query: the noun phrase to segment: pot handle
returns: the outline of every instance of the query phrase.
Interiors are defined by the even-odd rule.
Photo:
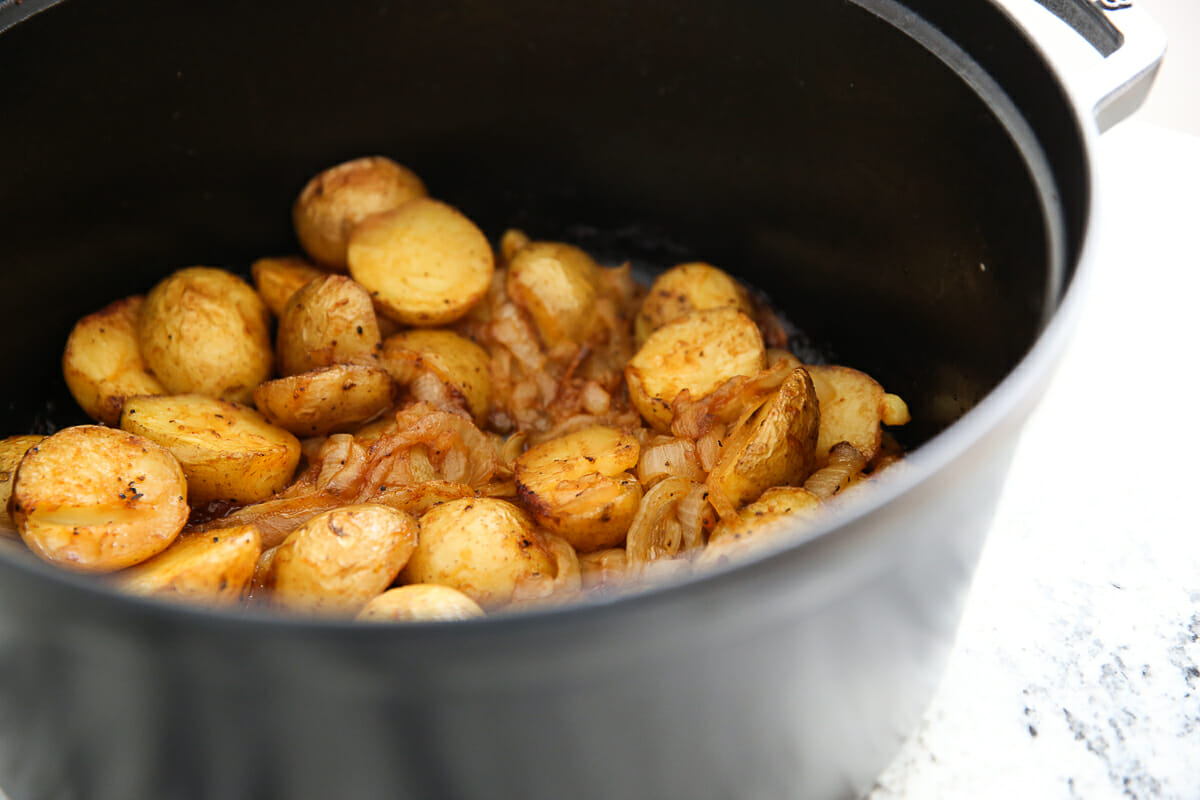
[[[1166,49],[1166,37],[1161,27],[1132,0],[996,0],[1040,47],[1044,55],[1058,70],[1068,91],[1080,108],[1090,109],[1100,131],[1104,131],[1134,112],[1146,98]]]

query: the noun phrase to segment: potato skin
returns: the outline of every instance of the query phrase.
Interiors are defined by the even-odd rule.
[[[138,339],[142,354],[150,370],[168,392],[173,394],[198,393],[235,402],[250,402],[255,386],[270,377],[273,359],[269,331],[270,313],[254,289],[238,277],[223,270],[206,267],[189,267],[176,272],[159,283],[149,293],[139,315]]]
[[[867,374],[848,367],[830,365],[812,366],[808,367],[821,407],[821,423],[816,449],[818,463],[824,463],[832,447],[842,441],[848,442],[869,460],[878,452],[882,439],[881,421],[887,411],[887,397],[881,385]]]
[[[635,320],[635,339],[640,345],[658,328],[695,310],[728,307],[735,308],[753,318],[754,310],[746,290],[723,270],[703,262],[692,262],[678,265],[658,275],[643,301]]]
[[[238,603],[245,595],[262,550],[261,539],[255,526],[247,525],[227,528],[211,533],[192,533],[182,535],[161,553],[120,573],[118,586],[128,593],[172,601],[195,602],[211,605],[226,606]]]
[[[305,251],[317,262],[342,272],[347,270],[347,245],[352,231],[368,217],[376,213],[396,208],[410,200],[427,196],[426,186],[414,172],[390,159],[380,156],[369,156],[348,161],[325,170],[313,177],[300,193],[293,207],[293,222],[297,237]]]
[[[178,459],[187,477],[191,502],[197,504],[218,500],[231,500],[240,504],[267,500],[291,481],[301,455],[300,443],[293,434],[272,424],[254,409],[197,394],[180,395],[131,398],[126,405],[119,424],[122,429],[152,440],[166,448]]]
[[[251,274],[255,289],[273,315],[280,317],[288,301],[294,293],[310,282],[327,274],[302,257],[294,256],[266,257],[256,260],[251,267]]]
[[[380,362],[398,384],[407,385],[423,370],[428,370],[450,389],[453,395],[463,398],[467,408],[478,423],[484,422],[491,405],[492,389],[490,373],[490,357],[487,351],[471,340],[452,331],[443,329],[414,329],[395,334],[383,341]]]
[[[173,542],[185,524],[189,514],[186,479],[178,462],[170,452],[149,439],[106,427],[87,425],[65,428],[27,451],[17,470],[13,489],[11,513],[24,541],[35,554],[52,563],[73,571],[99,573],[115,571],[155,556]]]
[[[550,348],[566,340],[581,344],[588,339],[596,322],[595,305],[598,291],[599,267],[587,253],[576,247],[558,242],[534,242],[523,246],[512,255],[506,278],[507,292],[514,302],[529,312],[543,342]]]
[[[17,467],[27,451],[38,444],[47,437],[39,435],[20,435],[6,438],[0,441],[0,535],[17,536],[18,532],[9,510],[9,501],[12,495],[13,481]]]
[[[82,319],[75,325],[67,341],[62,360],[63,375],[71,394],[83,410],[93,419],[111,426],[117,426],[124,400],[129,396],[166,393],[164,387],[149,371],[140,349],[137,331],[139,317],[145,298],[141,296],[132,296],[117,301]]]
[[[345,506],[316,516],[291,533],[275,552],[267,572],[266,581],[272,592],[272,601],[282,608],[322,615],[352,615],[358,613],[368,601],[385,591],[411,556],[418,542],[418,524],[411,515],[382,505],[362,504]]]
[[[485,613],[479,604],[463,593],[451,587],[437,584],[411,584],[389,590],[371,600],[356,617],[356,621],[374,623],[454,621],[483,617]]]
[[[281,376],[293,375],[334,364],[373,364],[377,361],[381,338],[372,301],[365,289],[344,275],[328,275],[306,284],[290,298],[279,320],[277,335],[277,368]]]
[[[257,408],[270,422],[300,437],[322,436],[330,433],[353,431],[391,407],[395,397],[395,384],[383,368],[338,364],[263,383],[254,391],[254,400]]]

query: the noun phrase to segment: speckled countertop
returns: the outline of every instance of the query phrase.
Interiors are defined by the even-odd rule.
[[[1200,138],[1155,127],[1134,116],[1101,137],[1099,258],[1081,323],[1052,386],[1022,437],[944,680],[921,726],[867,796],[869,800],[1032,798],[1200,798],[1200,421]]]

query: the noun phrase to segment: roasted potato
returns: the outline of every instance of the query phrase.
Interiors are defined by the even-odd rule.
[[[800,487],[785,486],[768,489],[756,500],[747,505],[735,516],[720,520],[710,535],[708,544],[695,561],[698,568],[711,567],[731,559],[744,555],[754,547],[770,541],[774,534],[788,530],[795,530],[815,519],[821,511],[821,501],[817,496]]]
[[[357,613],[373,598],[384,592],[407,562],[417,546],[419,525],[412,516],[383,505],[363,504],[345,506],[316,516],[291,533],[272,556],[266,578],[274,604],[287,609],[324,615],[352,615]]]
[[[385,157],[374,156],[355,159],[327,169],[315,176],[302,190],[293,207],[293,221],[297,237],[305,251],[316,261],[333,269],[345,271],[347,267],[347,245],[352,232],[364,220],[374,214],[396,208],[413,199],[427,196],[426,188],[418,176],[407,168]]]
[[[27,451],[46,438],[40,435],[11,436],[0,441],[0,535],[19,535],[9,510],[9,501],[11,497],[13,480],[17,467]]]
[[[20,463],[14,480],[11,504],[13,518],[27,546],[40,557],[65,569],[94,573],[111,572],[143,561],[168,548],[182,529],[189,515],[186,479],[178,461],[169,451],[145,437],[101,426],[85,425],[63,429],[29,449]]]
[[[435,583],[450,586],[466,594],[487,610],[509,603],[518,583],[542,575],[555,575],[555,561],[546,543],[524,511],[507,501],[489,498],[455,500],[433,507],[420,518],[420,542],[401,575],[403,583]]]
[[[371,600],[355,618],[359,621],[378,623],[401,622],[430,622],[455,621],[483,617],[485,613],[479,604],[463,593],[449,586],[434,584],[411,584],[389,590]]]
[[[258,502],[270,498],[291,481],[301,455],[300,443],[291,433],[270,423],[255,409],[196,394],[131,398],[127,401],[119,423],[122,429],[154,441],[166,448],[178,459],[187,477],[191,502],[197,504],[219,499],[241,504]]]
[[[881,424],[900,425],[910,421],[907,407],[898,396],[885,393],[881,385],[867,374],[848,367],[811,365],[807,367],[817,394],[821,412],[821,421],[816,451],[818,463],[824,464],[832,447],[842,441],[848,442],[868,460],[874,457],[880,446],[882,433]]]
[[[232,605],[240,601],[246,593],[262,548],[259,533],[253,525],[222,529],[212,533],[192,533],[182,535],[161,553],[118,574],[119,586],[129,593],[161,599],[204,603],[212,605]]]
[[[693,262],[678,265],[658,275],[644,299],[635,320],[635,337],[640,346],[658,328],[695,310],[729,307],[738,309],[753,319],[754,310],[746,291],[741,285],[725,272],[707,263]]]
[[[310,282],[327,274],[303,258],[294,256],[285,257],[265,257],[254,262],[251,267],[251,274],[255,288],[270,311],[277,317],[281,316],[288,301],[294,293]]]
[[[484,349],[474,342],[450,330],[438,329],[414,329],[390,336],[383,343],[380,359],[383,366],[398,384],[409,385],[423,372],[431,373],[446,386],[451,395],[460,398],[478,423],[485,419],[490,407],[492,391],[490,373],[490,357]]]
[[[272,369],[272,351],[269,332],[270,312],[252,287],[230,272],[206,267],[191,267],[176,272],[156,285],[147,296],[138,318],[138,342],[146,364],[169,394],[198,393],[235,402],[250,402],[256,386],[270,376]]]
[[[301,437],[320,436],[335,432],[351,431],[371,420],[393,405],[396,388],[387,372],[379,367],[339,364],[263,383],[254,391],[254,402],[259,411],[274,424]]]
[[[137,329],[139,315],[145,299],[140,296],[133,296],[112,303],[103,309],[80,320],[74,327],[67,341],[62,361],[64,379],[73,397],[88,416],[113,427],[117,424],[125,398],[137,395],[163,394],[164,387],[149,371],[140,351]]]
[[[508,268],[506,289],[510,298],[530,314],[541,338],[548,348],[566,341],[581,343],[588,339],[597,322],[595,307],[597,297],[599,267],[589,255],[577,247],[557,242],[534,242],[521,247],[512,257]]]
[[[626,366],[625,373],[632,403],[643,418],[655,429],[664,433],[668,431],[673,417],[671,405],[680,392],[687,390],[692,399],[703,398],[733,376],[753,376],[765,368],[765,348],[758,328],[750,318],[734,307],[694,311],[665,324],[650,336]]]
[[[466,314],[487,291],[494,271],[494,258],[488,239],[467,217],[453,207],[431,199],[423,198],[411,201],[397,208],[374,215],[358,226],[351,235],[347,255],[350,274],[369,291],[378,309],[398,322],[416,326],[437,326],[451,323]]]
[[[354,364],[373,365],[377,362],[381,339],[374,309],[370,296],[364,288],[344,275],[328,275],[308,283],[292,295],[280,317],[276,338],[276,362],[279,375],[288,376],[335,364]]]
[[[549,440],[526,451],[515,461],[514,474],[521,503],[539,524],[563,537],[578,551],[586,552],[612,547],[622,542],[642,498],[642,487],[630,472],[638,464],[639,444],[635,437],[610,427],[594,426]]]

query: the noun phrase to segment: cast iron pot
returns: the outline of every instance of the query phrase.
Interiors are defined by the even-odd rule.
[[[16,800],[35,798],[829,798],[861,795],[918,719],[938,679],[1019,427],[1047,380],[1075,316],[1093,212],[1091,156],[1098,126],[1114,120],[1145,91],[1162,43],[1123,37],[1104,14],[1081,2],[1047,2],[1095,46],[1079,75],[1064,77],[1026,30],[1067,28],[1032,0],[730,2],[360,2],[344,3],[26,2],[0,5],[0,278],[6,435],[81,421],[57,370],[62,344],[75,319],[191,263],[244,269],[256,256],[294,250],[289,205],[308,176],[344,158],[380,152],[407,164],[493,236],[512,225],[650,268],[695,258],[715,262],[769,293],[819,350],[871,373],[912,405],[908,465],[829,524],[764,556],[709,576],[588,605],[461,624],[382,628],[177,608],[118,596],[96,581],[48,568],[14,546],[0,554],[0,785]],[[1137,10],[1112,12],[1128,34]]]

